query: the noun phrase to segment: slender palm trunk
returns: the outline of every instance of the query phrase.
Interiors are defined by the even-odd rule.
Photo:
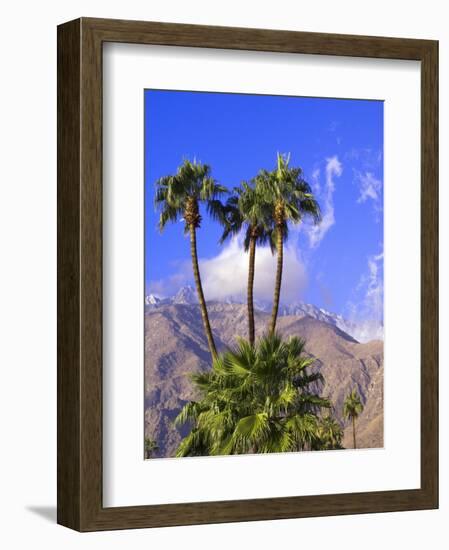
[[[254,345],[255,341],[255,325],[254,312],[253,293],[255,270],[256,239],[253,235],[250,239],[249,250],[249,263],[248,272],[247,295],[248,320],[248,324],[249,340],[251,345]]]
[[[353,415],[352,419],[353,437],[353,448],[356,449],[356,439],[355,422],[355,418]]]
[[[273,304],[270,327],[270,334],[274,334],[276,327],[279,305],[281,286],[282,282],[283,260],[283,228],[279,224],[278,228],[277,241],[277,265],[275,285],[274,294]]]
[[[190,235],[190,243],[191,255],[194,277],[203,323],[210,351],[213,359],[217,359],[217,352],[211,328],[210,324],[205,300],[201,281],[198,263],[196,239],[196,227],[191,223],[189,227]]]

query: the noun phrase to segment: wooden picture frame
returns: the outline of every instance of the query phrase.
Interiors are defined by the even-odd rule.
[[[426,40],[372,37],[130,21],[82,18],[58,26],[58,473],[58,523],[80,531],[152,527],[366,513],[438,508],[438,131],[438,42]],[[102,502],[102,46],[104,42],[117,42],[210,48],[410,60],[421,61],[421,411],[421,488],[417,489],[228,501],[105,508]]]

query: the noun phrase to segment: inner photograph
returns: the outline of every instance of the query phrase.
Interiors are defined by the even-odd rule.
[[[383,447],[384,338],[384,226],[383,205],[384,103],[376,100],[285,96],[149,89],[144,92],[145,289],[143,294],[145,358],[144,432],[142,444],[144,459],[154,459],[292,452],[344,451]]]

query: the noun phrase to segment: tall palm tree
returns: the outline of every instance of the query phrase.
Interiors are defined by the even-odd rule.
[[[168,222],[175,222],[182,218],[185,223],[185,233],[189,233],[191,257],[194,277],[203,323],[210,351],[213,358],[217,357],[217,352],[211,328],[202,286],[198,262],[196,232],[201,224],[200,203],[204,203],[209,214],[214,218],[219,218],[223,207],[217,197],[227,192],[226,188],[215,181],[211,176],[211,171],[209,166],[196,161],[184,160],[182,164],[178,169],[176,174],[162,177],[156,183],[155,207],[160,211],[159,227],[162,232]]]
[[[147,437],[145,437],[144,443],[145,453],[145,457],[146,459],[150,459],[153,455],[153,453],[157,451],[159,448],[156,441],[154,439]]]
[[[353,437],[353,448],[356,449],[356,435],[355,422],[357,418],[364,408],[359,395],[355,387],[347,396],[344,401],[343,412],[344,418],[352,421]]]
[[[254,346],[255,338],[254,299],[254,287],[256,246],[269,243],[273,253],[274,245],[272,238],[273,226],[271,211],[271,206],[261,196],[253,182],[243,182],[240,188],[235,188],[234,193],[227,201],[223,210],[222,222],[224,229],[220,242],[223,243],[228,237],[239,233],[243,228],[245,232],[244,245],[244,251],[249,253],[247,291],[248,331],[250,344]]]
[[[227,351],[214,361],[211,371],[195,374],[193,380],[202,397],[200,401],[187,403],[175,421],[177,425],[190,424],[191,430],[178,447],[177,456],[189,456],[279,452],[309,450],[320,437],[318,431],[320,411],[331,407],[330,402],[318,394],[317,386],[324,382],[320,372],[309,372],[314,360],[304,354],[304,341],[294,336],[285,341],[278,334],[263,336],[255,346],[240,338],[236,347]]]
[[[276,242],[277,258],[277,265],[271,321],[269,330],[271,334],[275,333],[281,291],[283,264],[283,247],[288,237],[289,223],[299,224],[305,216],[310,217],[317,224],[321,219],[320,208],[313,194],[310,186],[303,177],[302,168],[289,166],[289,155],[285,156],[277,153],[277,168],[270,172],[263,170],[258,175],[258,187],[262,190],[264,198],[272,204],[275,227],[274,236]]]

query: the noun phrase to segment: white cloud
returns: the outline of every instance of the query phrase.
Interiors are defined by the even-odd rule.
[[[246,299],[248,270],[248,255],[243,248],[242,239],[239,235],[233,239],[214,257],[208,259],[200,258],[199,263],[202,283],[206,300],[223,300],[227,298]],[[307,276],[304,264],[299,254],[294,235],[284,248],[283,274],[281,292],[281,300],[286,301],[298,300],[307,283]],[[272,300],[273,296],[277,256],[272,254],[269,247],[258,247],[256,252],[254,293],[255,298],[261,300]],[[165,279],[153,281],[147,291],[160,297],[166,297],[174,295],[182,286],[193,283],[192,267],[190,260],[178,264],[178,271]]]
[[[363,173],[356,171],[355,174],[355,179],[359,186],[359,196],[357,200],[358,203],[363,203],[368,200],[372,200],[374,204],[375,209],[377,210],[381,208],[380,204],[382,197],[382,181],[378,179],[374,176],[372,172],[367,172]]]
[[[166,298],[175,294],[181,287],[192,283],[192,268],[190,262],[184,262],[178,267],[179,271],[163,279],[151,281],[149,288],[145,289],[147,294],[153,294],[160,298]]]
[[[358,285],[356,291],[360,296],[360,301],[356,304],[352,302],[348,304],[349,316],[349,320],[357,325],[357,329],[353,335],[359,341],[364,342],[375,339],[383,339],[383,311],[384,307],[383,296],[383,252],[376,255],[369,256],[367,260],[367,271],[361,277]]]
[[[317,196],[321,193],[320,176],[320,170],[319,168],[315,168],[312,173],[312,185],[313,191]]]
[[[314,188],[319,200],[321,204],[322,216],[321,222],[317,225],[313,225],[307,226],[307,231],[309,239],[309,243],[311,248],[317,247],[328,231],[335,223],[335,219],[333,197],[335,190],[335,177],[340,177],[343,169],[342,165],[337,156],[326,159],[326,165],[325,169],[326,177],[325,185],[322,194],[319,179],[319,171],[314,170],[313,177],[315,181]]]
[[[242,298],[246,297],[246,290],[248,271],[248,254],[243,251],[241,239],[235,238],[213,259],[200,260],[200,268],[205,296],[208,299]],[[299,255],[297,247],[293,244],[285,246],[284,253],[283,274],[281,296],[281,301],[298,300],[307,282],[306,269]],[[277,256],[272,254],[268,247],[258,247],[256,251],[254,292],[255,298],[262,300],[271,300],[273,296]]]
[[[371,319],[366,319],[356,323],[354,329],[353,327],[351,331],[351,335],[359,342],[364,343],[369,342],[373,340],[384,340],[384,331],[383,324],[375,320]]]
[[[376,169],[382,164],[383,156],[382,150],[378,150],[369,148],[353,148],[344,154],[344,159],[351,162],[354,161],[358,161],[366,169]]]
[[[383,262],[383,253],[368,258],[368,279],[365,297],[365,305],[375,319],[383,319],[383,269],[380,269],[380,263]]]

